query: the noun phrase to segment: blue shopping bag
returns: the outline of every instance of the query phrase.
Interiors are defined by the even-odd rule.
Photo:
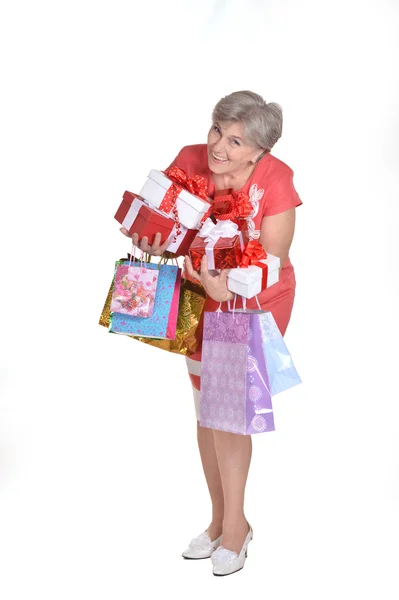
[[[290,353],[286,345],[283,337],[270,311],[259,312],[259,322],[262,341],[262,345],[268,372],[272,397],[302,382],[295,367]]]

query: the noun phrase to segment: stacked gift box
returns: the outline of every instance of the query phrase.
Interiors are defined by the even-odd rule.
[[[122,202],[115,215],[115,219],[131,234],[137,233],[140,241],[143,237],[148,237],[148,244],[153,244],[156,233],[161,233],[161,245],[169,238],[170,240],[167,250],[178,256],[186,255],[191,244],[201,226],[202,220],[210,207],[210,202],[208,198],[204,178],[198,176],[190,180],[183,171],[175,166],[164,173],[156,170],[151,170],[145,183],[138,195],[127,191],[124,193]]]
[[[217,191],[213,202],[208,198],[204,178],[197,176],[191,179],[178,167],[173,167],[164,173],[160,171],[151,170],[139,195],[126,191],[114,218],[131,234],[137,233],[140,241],[143,237],[148,237],[148,244],[153,244],[156,233],[161,233],[160,245],[170,239],[167,250],[177,256],[190,255],[194,270],[200,271],[202,256],[207,255],[208,269],[214,274],[223,269],[228,269],[227,286],[229,290],[246,298],[252,298],[278,281],[280,263],[279,258],[266,253],[260,243],[250,239],[247,227],[247,218],[251,215],[253,208],[248,195],[242,192],[237,193],[230,189]]]

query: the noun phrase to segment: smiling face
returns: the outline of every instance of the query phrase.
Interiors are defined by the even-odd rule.
[[[262,149],[249,143],[245,138],[244,131],[244,126],[242,122],[215,122],[212,126],[208,134],[207,146],[208,152],[208,162],[210,171],[217,175],[227,175],[238,176],[254,164],[256,158],[262,153]]]

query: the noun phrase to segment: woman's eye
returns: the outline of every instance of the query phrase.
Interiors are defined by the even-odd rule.
[[[216,126],[214,126],[214,131],[218,133],[220,133],[220,131],[218,127]]]
[[[239,140],[233,140],[233,145],[235,145],[239,146],[240,145],[238,141]]]

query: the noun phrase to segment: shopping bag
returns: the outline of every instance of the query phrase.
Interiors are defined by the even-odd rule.
[[[170,352],[180,354],[186,356],[190,356],[196,351],[198,344],[198,340],[196,334],[203,310],[206,296],[204,288],[201,285],[187,279],[183,279],[180,288],[180,294],[177,318],[176,331],[175,339],[154,339],[135,336],[129,336],[139,341]],[[111,285],[100,316],[99,324],[109,329],[110,321],[110,308],[113,286],[113,280]],[[116,265],[124,263],[125,259],[122,259],[116,263]]]
[[[111,311],[110,316],[109,332],[118,334],[131,335],[143,337],[166,339],[170,336],[174,336],[176,328],[177,312],[173,314],[173,307],[178,302],[180,287],[180,275],[181,271],[178,266],[166,264],[156,264],[146,263],[147,269],[159,270],[157,288],[154,305],[153,312],[150,317],[136,317]],[[124,264],[129,264],[128,260]]]
[[[186,356],[190,356],[196,351],[198,344],[198,339],[196,335],[205,302],[206,295],[203,287],[188,280],[183,280],[181,284],[177,318],[176,331],[174,339],[163,339],[161,340],[137,337],[135,339],[166,351]]]
[[[176,333],[177,322],[179,302],[181,282],[181,269],[179,268],[177,272],[176,282],[174,288],[168,322],[167,326],[165,339],[170,340],[175,339]]]
[[[109,328],[110,321],[111,307],[112,296],[114,288],[115,274],[118,265],[122,265],[126,260],[126,258],[122,258],[115,262],[114,273],[110,287],[99,319],[99,325],[104,327]]]
[[[150,317],[153,312],[156,291],[158,279],[158,270],[150,269],[142,263],[137,266],[133,263],[116,265],[113,290],[111,302],[110,311],[140,317]]]
[[[262,345],[259,319],[249,312],[205,312],[203,338],[200,397],[200,426],[245,435],[275,430],[269,379]]]
[[[273,396],[294,386],[302,383],[284,339],[277,325],[271,312],[267,311],[258,315],[260,326],[263,352],[265,357],[270,384],[271,392]]]

